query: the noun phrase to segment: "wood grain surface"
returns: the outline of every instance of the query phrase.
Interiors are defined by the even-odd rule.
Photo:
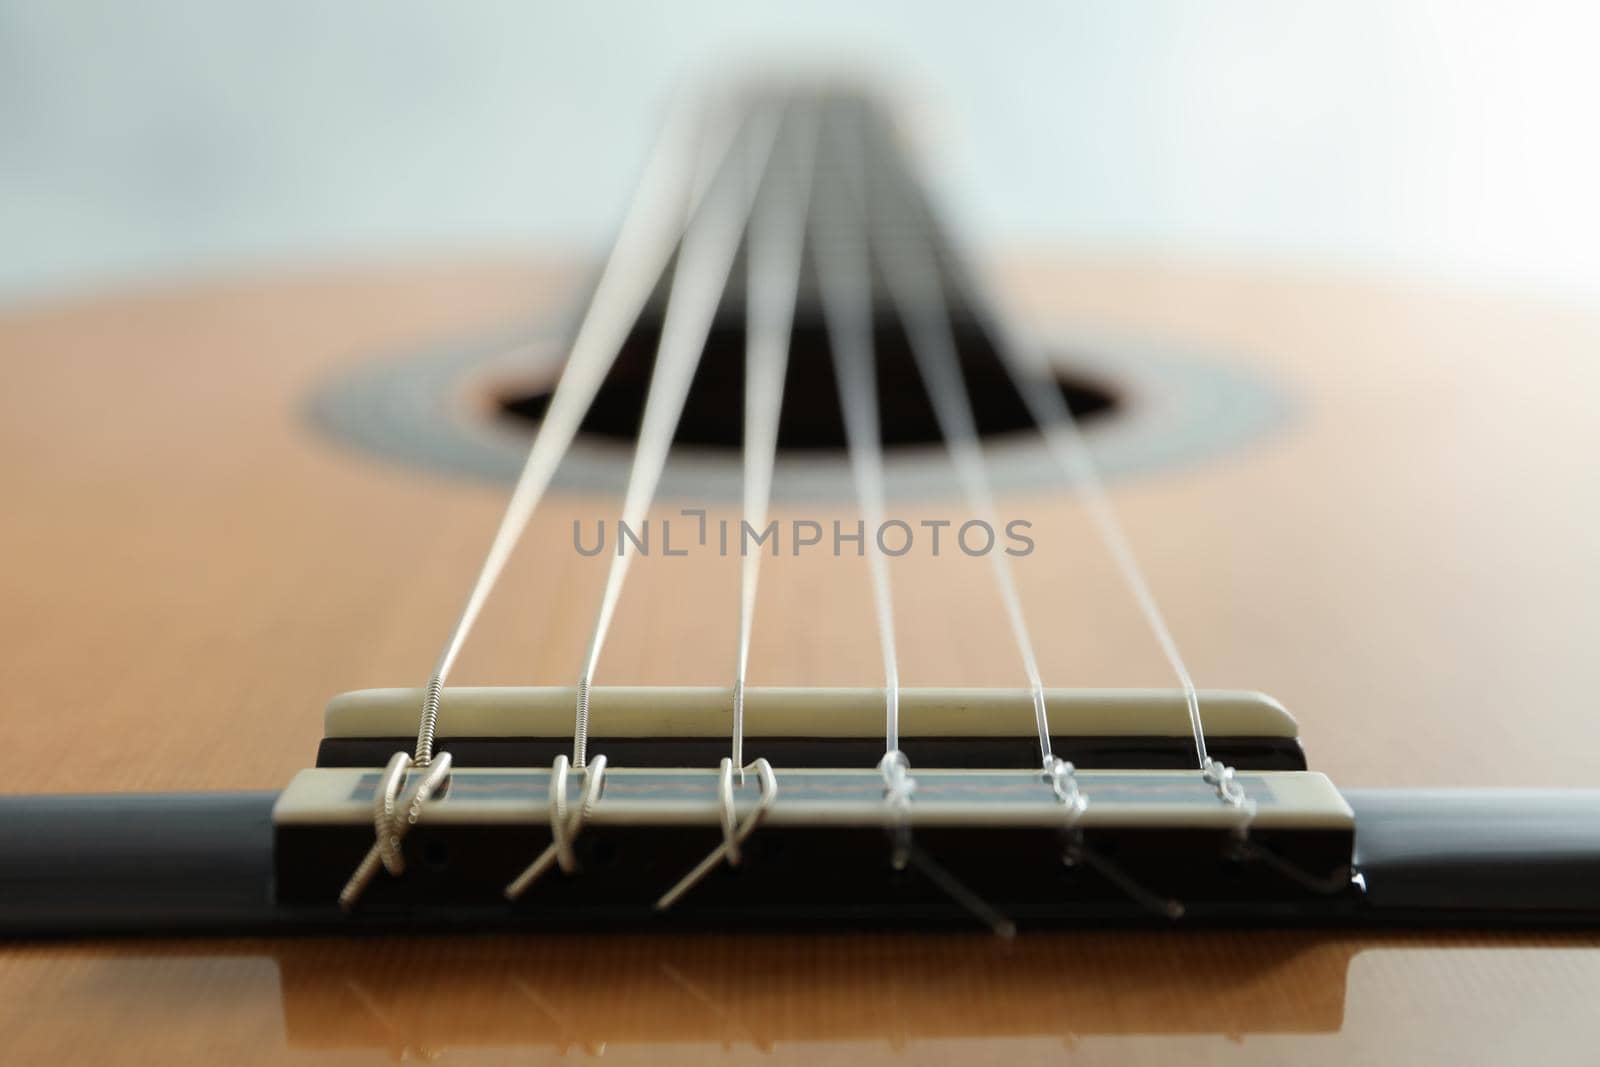
[[[504,504],[499,487],[449,481],[340,450],[307,429],[306,396],[339,369],[561,309],[578,295],[572,272],[507,263],[240,280],[15,311],[0,320],[0,678],[8,792],[276,788],[313,757],[324,701],[343,689],[421,683]],[[1200,685],[1271,691],[1298,716],[1312,763],[1343,785],[1595,785],[1600,779],[1600,537],[1599,318],[1578,307],[1332,277],[1248,274],[1160,262],[1016,263],[1006,277],[1021,306],[1045,321],[1185,343],[1269,377],[1290,397],[1295,414],[1279,433],[1233,454],[1115,484],[1114,498]],[[524,1062],[590,1053],[630,1062],[1125,1062],[1587,1062],[1600,1032],[1590,1008],[1600,975],[1594,938],[1542,936],[1360,937],[1284,933],[1042,936],[1007,946],[979,937],[413,939],[7,946],[0,950],[0,1025],[14,1062],[362,1062],[425,1054],[450,1062]],[[1040,549],[1018,567],[1049,685],[1164,684],[1161,660],[1075,504],[1043,492],[1006,497],[1001,510],[1034,521]],[[571,519],[615,515],[614,500],[563,494],[537,521],[458,669],[461,682],[570,684],[586,639],[604,564],[571,550]],[[737,561],[698,555],[635,566],[599,676],[603,683],[720,684],[730,676],[735,632]],[[878,663],[863,563],[782,556],[764,570],[751,674],[757,684],[873,684]],[[892,566],[906,684],[1019,684],[1019,668],[983,561],[915,552]],[[953,503],[911,504],[905,517],[951,513]]]

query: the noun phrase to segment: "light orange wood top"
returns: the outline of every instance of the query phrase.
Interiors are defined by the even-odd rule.
[[[7,792],[277,787],[313,757],[323,702],[338,690],[422,682],[504,502],[499,488],[443,480],[346,452],[309,433],[301,407],[313,385],[343,366],[521,320],[532,304],[558,309],[576,295],[570,272],[493,265],[430,271],[371,271],[120,296],[11,314],[0,322],[0,499],[0,692],[6,693]],[[1013,271],[1023,305],[1048,318],[1181,341],[1274,378],[1297,408],[1285,430],[1240,452],[1114,485],[1115,500],[1200,684],[1271,691],[1298,715],[1313,764],[1344,786],[1454,784],[1594,785],[1600,778],[1600,659],[1589,648],[1600,627],[1599,451],[1600,319],[1577,308],[1348,281],[1104,262]],[[399,1049],[445,1051],[450,1062],[525,1061],[603,1045],[607,1059],[813,1061],[915,1056],[920,1062],[1033,1062],[1071,1051],[1084,1061],[1469,1062],[1514,1054],[1542,1062],[1580,1062],[1600,1036],[1586,1009],[1600,969],[1592,938],[1098,934],[1030,939],[1009,948],[981,938],[464,939],[13,946],[0,951],[0,1024],[18,1061],[375,1060]],[[1050,685],[1164,684],[1164,667],[1074,504],[1021,493],[1002,503],[1036,522],[1040,551],[1018,565]],[[461,682],[568,684],[575,675],[602,572],[570,549],[571,518],[615,514],[612,501],[563,494],[538,521],[460,665]],[[724,684],[732,665],[736,567],[710,556],[635,566],[600,674],[605,683]],[[878,663],[862,566],[820,557],[771,561],[764,573],[751,678],[764,684],[873,684]],[[982,561],[911,556],[894,564],[904,677],[908,684],[1017,684],[1016,661]]]

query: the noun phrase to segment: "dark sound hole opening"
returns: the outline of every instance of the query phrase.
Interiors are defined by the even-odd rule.
[[[793,333],[778,440],[783,450],[835,450],[847,447],[825,328],[818,322],[800,322]],[[716,326],[709,336],[674,441],[678,445],[739,450],[743,440],[745,335],[741,325]],[[944,439],[905,335],[893,322],[880,323],[875,332],[881,432],[886,447],[928,446]],[[981,328],[962,323],[954,329],[958,353],[979,433],[986,438],[1033,429],[1035,423]],[[625,441],[636,439],[655,356],[659,332],[642,324],[630,336],[581,426],[585,434]],[[1056,383],[1074,415],[1083,422],[1106,418],[1117,411],[1121,399],[1105,385],[1078,377],[1060,377]],[[542,418],[550,400],[548,387],[535,391],[513,391],[497,399],[505,416],[532,425]]]

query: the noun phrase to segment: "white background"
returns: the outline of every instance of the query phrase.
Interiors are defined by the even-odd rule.
[[[1588,298],[1600,291],[1600,6],[1576,3],[1327,2],[887,3],[646,2],[468,3],[362,0],[272,2],[0,0],[0,303],[223,273],[435,256],[603,247],[673,86],[796,59],[871,67],[924,99],[919,119],[943,168],[940,181],[973,230],[995,245],[1040,244],[1379,271]]]

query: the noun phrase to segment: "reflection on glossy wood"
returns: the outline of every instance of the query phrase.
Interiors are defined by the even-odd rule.
[[[497,488],[449,483],[339,452],[307,433],[298,406],[316,381],[344,364],[525,317],[531,292],[559,307],[572,296],[571,274],[515,268],[354,275],[109,299],[0,319],[0,486],[0,671],[9,791],[278,787],[313,755],[324,700],[343,689],[421,681],[504,502]],[[1234,456],[1114,486],[1118,504],[1200,684],[1267,689],[1299,715],[1312,764],[1344,784],[1596,784],[1600,718],[1587,712],[1600,681],[1591,635],[1600,631],[1600,486],[1591,469],[1600,448],[1600,321],[1578,310],[1326,281],[1101,264],[1015,273],[1015,289],[1037,313],[1104,331],[1174,337],[1277,378],[1300,409],[1286,433]],[[691,1063],[718,1054],[800,1064],[913,1054],[919,1062],[1016,1063],[1057,1059],[1066,1043],[1088,1062],[1280,1062],[1578,1060],[1600,1037],[1588,1009],[1600,966],[1593,939],[1346,939],[1307,934],[1103,934],[993,943],[982,938],[498,939],[9,947],[0,952],[0,1025],[17,1062],[359,1061],[449,1047],[451,1062],[519,1061],[604,1046],[608,1059]],[[1077,510],[1056,498],[1020,496],[1002,506],[1037,523],[1040,551],[1017,567],[1049,684],[1164,684],[1162,664]],[[613,502],[563,497],[536,524],[461,663],[461,682],[571,683],[604,565],[570,551],[570,519],[614,514]],[[703,555],[635,567],[600,674],[604,683],[725,684],[732,665],[737,566]],[[762,684],[873,684],[877,657],[861,561],[780,557],[764,570],[751,678]],[[910,557],[894,565],[907,684],[1017,684],[1015,658],[983,561]]]
[[[489,937],[115,945],[12,949],[0,963],[0,1022],[19,1061],[44,1061],[71,1047],[129,1062],[188,1054],[251,1063],[335,1053],[382,1058],[527,1058],[584,1053],[648,1062],[695,1062],[712,1053],[773,1063],[913,1059],[922,1062],[1005,1055],[1028,1063],[1069,1047],[1092,1057],[1128,1042],[1159,1057],[1176,1046],[1197,1062],[1274,1062],[1290,1048],[1300,1062],[1333,1062],[1361,1050],[1405,1062],[1471,1062],[1492,1049],[1538,1048],[1558,1057],[1600,1036],[1600,1023],[1582,1012],[1600,976],[1598,942],[1588,937],[1492,936],[1353,938],[1311,932],[1166,934],[1125,932],[1033,937],[1010,945],[982,936],[567,938]]]
[[[350,944],[298,946],[277,950],[289,1043],[311,1048],[401,1041],[413,1046],[526,1044],[589,1048],[619,1044],[741,1043],[762,1051],[794,1042],[865,1041],[891,1044],[985,1036],[1025,1037],[1128,1032],[1325,1032],[1339,1029],[1349,945],[1305,935],[1257,937],[1128,935],[1030,936],[1010,944],[982,934],[959,936],[666,937],[643,939],[498,939],[492,943],[403,943],[401,966],[371,966],[394,948],[372,952]],[[495,993],[467,1009],[449,991],[485,981]],[[368,1028],[359,1034],[350,1022],[365,1010]],[[1273,989],[1293,989],[1293,997],[1274,996]]]

